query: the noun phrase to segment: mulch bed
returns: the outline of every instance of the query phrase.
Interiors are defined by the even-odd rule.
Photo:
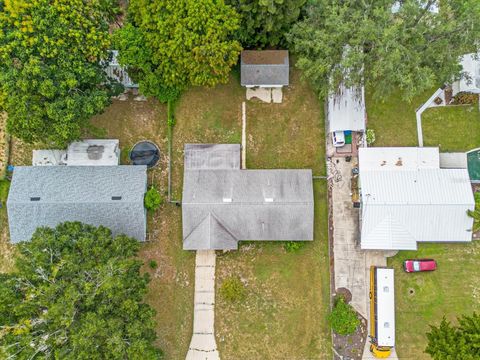
[[[345,336],[343,335],[339,335],[333,332],[333,343],[335,351],[334,355],[334,359],[343,360],[351,359],[354,360],[358,360],[362,359],[362,357],[368,332],[367,329],[367,322],[365,318],[358,314],[358,316],[361,322],[354,334]]]
[[[0,179],[4,178],[8,159],[7,160],[8,154],[8,139],[6,131],[6,114],[1,112],[0,113]]]

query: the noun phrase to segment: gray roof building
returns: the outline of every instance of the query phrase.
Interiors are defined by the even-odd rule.
[[[258,241],[313,240],[314,209],[312,175],[311,170],[240,170],[240,145],[192,145],[185,146],[185,164],[182,206],[183,236],[183,249],[188,250],[230,250],[238,248],[238,240]],[[196,158],[200,161],[192,161],[192,153]]]
[[[102,225],[112,230],[113,234],[125,234],[144,242],[146,234],[146,215],[144,207],[144,196],[147,184],[146,166],[27,166],[15,168],[7,202],[7,207],[11,242],[15,243],[22,241],[28,241],[36,228],[44,226],[54,227],[60,223],[68,221],[78,221],[96,226]]]
[[[251,50],[245,50],[241,52],[241,86],[252,87],[258,86],[261,87],[274,87],[289,86],[289,56],[287,50],[263,50],[259,51]]]

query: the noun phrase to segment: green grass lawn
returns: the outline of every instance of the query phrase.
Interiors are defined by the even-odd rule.
[[[419,244],[418,251],[402,251],[388,261],[388,265],[395,268],[396,308],[396,348],[400,359],[430,359],[429,355],[422,353],[426,346],[426,334],[429,330],[429,324],[438,325],[443,316],[454,321],[457,316],[463,314],[470,314],[474,311],[480,311],[480,279],[478,269],[480,261],[480,241],[474,241],[468,244]],[[408,258],[434,258],[438,264],[437,271],[429,273],[406,274],[402,269],[402,261]]]
[[[425,146],[439,146],[442,152],[461,151],[466,151],[480,146],[480,115],[477,104],[473,106],[464,106],[433,108],[427,109],[422,116],[422,127]],[[375,146],[418,146],[415,110],[429,98],[435,89],[414,98],[410,103],[395,96],[390,97],[383,101],[367,96],[366,102],[368,121],[367,127],[375,130],[376,138]]]
[[[222,254],[217,259],[217,290],[225,279],[231,276],[239,276],[246,285],[246,298],[242,302],[230,303],[217,294],[216,311],[216,337],[222,359],[331,359],[331,344],[330,331],[326,318],[329,307],[329,264],[328,251],[326,182],[320,181],[315,183],[315,238],[313,242],[309,242],[297,252],[289,253],[285,251],[283,243],[267,242],[258,243],[248,242],[241,245],[238,251]],[[291,76],[292,86],[284,92],[284,104],[265,104],[254,101],[247,102],[247,168],[312,168],[315,174],[324,174],[325,157],[323,110],[314,93],[300,81],[298,72],[294,70]]]
[[[480,147],[480,113],[477,104],[473,106],[462,106],[433,108],[425,111],[422,118],[425,146],[438,146],[442,152],[446,152],[465,151]]]
[[[292,71],[290,75],[291,85],[283,91],[283,104],[267,104],[257,101],[248,101],[247,106],[247,167],[260,168],[311,168],[315,175],[325,175],[325,135],[323,107],[314,92],[300,80],[300,75],[298,71]]]

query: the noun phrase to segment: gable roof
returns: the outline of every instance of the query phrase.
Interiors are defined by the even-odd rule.
[[[43,226],[54,227],[61,222],[72,221],[79,221],[96,226],[102,225],[111,229],[114,235],[122,233],[142,241],[145,240],[146,228],[146,218],[143,204],[147,181],[145,166],[21,166],[15,168],[7,202],[7,206],[11,241],[16,242],[29,240],[37,227]]]
[[[311,170],[248,170],[232,169],[229,161],[220,161],[221,164],[228,164],[223,168],[198,168],[185,164],[183,195],[182,200],[182,216],[184,249],[193,250],[220,249],[236,249],[239,240],[313,240],[313,187]],[[201,146],[187,145],[190,150],[195,149],[201,152]],[[224,153],[227,159],[233,154]],[[186,163],[190,161],[186,152]],[[205,151],[211,151],[208,146]]]
[[[365,131],[365,125],[366,113],[364,92],[364,88],[346,88],[345,86],[341,86],[338,93],[330,95],[328,99],[328,116],[329,132],[340,131]]]
[[[245,50],[241,52],[241,86],[285,86],[289,85],[289,56],[287,50],[262,50],[258,51],[254,50]]]
[[[213,213],[209,212],[203,220],[193,229],[191,233],[186,236],[184,240],[184,244],[183,248],[186,250],[195,250],[199,248],[217,250],[228,250],[237,249],[237,244],[238,240],[229,232]]]
[[[362,214],[361,245],[362,249],[409,249],[413,250],[417,248],[417,242],[435,242],[439,241],[452,242],[471,241],[473,221],[466,213],[474,208],[474,201],[467,169],[441,169],[432,165],[438,162],[438,148],[436,157],[428,148],[412,151],[416,148],[406,148],[403,153],[401,148],[397,148],[397,155],[393,157],[391,152],[382,148],[364,148],[360,153],[360,177],[362,201]],[[383,161],[380,155],[386,153],[389,155]],[[402,165],[396,165],[400,158]],[[377,160],[381,160],[380,164],[386,165],[377,165]]]

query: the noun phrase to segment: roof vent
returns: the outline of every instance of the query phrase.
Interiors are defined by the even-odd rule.
[[[41,198],[39,197],[30,197],[30,201],[40,201]]]
[[[114,200],[120,200],[123,198],[120,196],[112,196],[111,199]]]

